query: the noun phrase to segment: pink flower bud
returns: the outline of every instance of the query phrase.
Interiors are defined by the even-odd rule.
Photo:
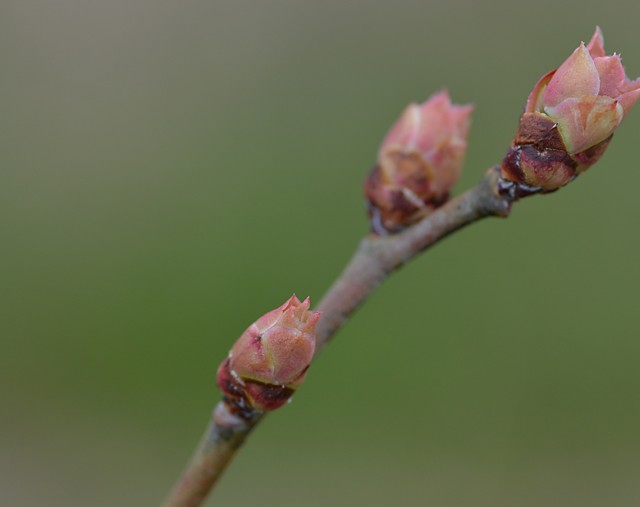
[[[234,344],[227,359],[222,363],[218,371],[218,384],[226,395],[226,399],[237,411],[252,410],[267,411],[276,409],[287,402],[297,387],[302,383],[315,351],[315,328],[321,313],[309,310],[310,302],[309,297],[302,302],[294,295],[281,306],[263,315],[246,330]]]
[[[395,232],[419,220],[446,201],[460,174],[467,145],[467,136],[473,105],[453,105],[446,90],[434,95],[421,105],[411,104],[387,134],[380,147],[377,163],[366,180],[364,190],[369,203],[370,214],[374,230],[380,233]]]
[[[503,179],[541,191],[553,191],[569,182],[597,161],[604,152],[614,132],[640,96],[640,79],[632,81],[627,77],[619,55],[605,56],[602,33],[598,27],[588,45],[581,44],[561,66],[540,79],[529,96],[515,139],[502,164],[501,171]]]

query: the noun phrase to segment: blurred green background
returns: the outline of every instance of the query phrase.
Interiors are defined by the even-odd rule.
[[[0,504],[13,507],[154,506],[164,498],[189,456],[218,398],[214,372],[233,341],[256,317],[282,303],[292,292],[318,300],[367,230],[360,186],[385,132],[406,105],[447,86],[455,101],[476,103],[466,170],[456,190],[473,185],[505,153],[527,94],[539,76],[558,65],[600,23],[608,51],[622,51],[629,75],[640,75],[640,4],[632,0],[603,2],[335,1],[1,0],[0,13]],[[557,194],[519,202],[509,220],[489,219],[449,238],[389,279],[319,358],[293,404],[266,419],[228,471],[209,505],[242,506],[634,506],[640,503],[640,344],[638,339],[639,223],[638,110],[630,114],[600,164]]]

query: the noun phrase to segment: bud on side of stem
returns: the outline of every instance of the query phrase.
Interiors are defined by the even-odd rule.
[[[467,145],[467,138],[472,105],[453,105],[446,90],[434,95],[422,104],[411,104],[388,132],[380,148],[377,162],[365,182],[364,191],[369,204],[369,212],[374,232],[381,234],[395,233],[416,222],[447,201],[450,191],[460,175]]]
[[[294,392],[302,383],[315,351],[315,328],[321,313],[309,310],[310,302],[309,297],[302,302],[294,295],[281,306],[265,314],[250,326],[238,339],[218,369],[217,382],[224,395],[224,400],[231,412],[248,419],[257,411],[261,412],[275,410],[289,401]]]

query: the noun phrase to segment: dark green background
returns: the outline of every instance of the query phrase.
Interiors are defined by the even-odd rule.
[[[164,497],[188,457],[218,398],[214,372],[235,338],[257,317],[294,293],[317,302],[367,229],[360,186],[386,130],[408,102],[423,99],[446,85],[455,101],[476,103],[466,168],[457,190],[472,186],[505,153],[530,87],[602,25],[608,51],[622,51],[630,76],[640,75],[640,5],[636,2],[404,1],[392,2],[301,1],[1,0],[0,19],[0,504],[13,507],[154,506]],[[446,240],[389,279],[319,358],[293,404],[266,419],[228,471],[210,505],[243,506],[636,506],[640,500],[640,392],[638,195],[640,110],[635,110],[620,129],[601,163],[557,194],[519,202],[509,220],[489,219]]]

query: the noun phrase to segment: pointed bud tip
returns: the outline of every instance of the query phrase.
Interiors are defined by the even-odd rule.
[[[544,107],[555,106],[567,99],[588,96],[593,96],[598,94],[600,86],[600,78],[593,59],[583,43],[561,64],[550,80],[543,95]]]
[[[291,307],[295,307],[301,304],[301,303],[296,294],[294,292],[291,297],[284,302],[284,303],[278,308],[283,310],[281,311],[285,311]]]
[[[443,89],[431,95],[430,97],[420,104],[421,107],[425,107],[429,105],[437,104],[442,103],[445,105],[449,106],[451,105],[451,101],[449,93],[447,89]]]
[[[604,57],[606,54],[604,48],[604,40],[602,32],[599,26],[596,26],[594,33],[587,46],[587,48],[592,57]]]

